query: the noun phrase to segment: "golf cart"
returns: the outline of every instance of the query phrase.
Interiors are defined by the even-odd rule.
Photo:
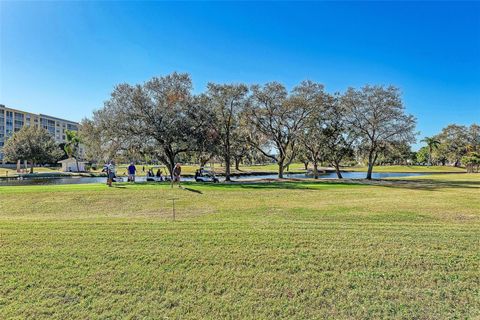
[[[198,169],[200,170],[196,170],[195,175],[195,181],[198,182],[209,182],[218,183],[219,181],[220,180],[216,177],[214,172],[213,171],[209,171],[202,168]]]
[[[149,182],[156,182],[169,181],[170,179],[166,166],[162,166],[158,165],[157,166],[153,166],[147,171],[146,176],[146,181]],[[158,171],[160,171],[160,175],[158,175]]]

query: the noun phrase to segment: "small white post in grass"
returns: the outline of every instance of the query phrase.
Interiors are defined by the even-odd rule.
[[[177,200],[180,198],[169,198],[171,199],[167,199],[172,201],[172,215],[173,221],[175,221],[175,217],[176,213],[175,208],[175,200]]]

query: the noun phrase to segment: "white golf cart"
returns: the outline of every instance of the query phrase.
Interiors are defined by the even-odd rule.
[[[196,170],[195,175],[195,181],[198,182],[210,182],[217,183],[220,181],[219,180],[215,175],[214,171],[205,170],[204,168],[200,168],[199,170]]]

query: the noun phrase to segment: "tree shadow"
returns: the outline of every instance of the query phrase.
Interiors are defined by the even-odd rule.
[[[253,181],[240,181],[210,185],[211,188],[232,189],[238,188],[245,189],[292,189],[321,190],[317,187],[321,185],[340,186],[375,186],[391,188],[400,188],[418,190],[437,190],[447,188],[480,189],[480,175],[478,180],[460,180],[426,179],[374,179],[370,180],[362,179],[343,179],[339,180],[335,179],[287,179],[283,180],[273,179],[261,179]]]
[[[182,185],[181,189],[192,192],[200,194],[203,194],[203,192],[199,190],[194,189],[186,187],[183,187]]]
[[[256,189],[260,190],[271,189],[310,190],[321,190],[320,186],[333,186],[343,187],[352,186],[361,187],[376,186],[381,187],[420,190],[438,190],[446,188],[473,189],[480,189],[480,174],[477,180],[463,180],[431,179],[426,178],[418,179],[373,179],[371,180],[361,179],[296,179],[292,178],[288,179],[262,179],[247,181],[234,181],[226,183],[206,184],[200,184],[196,182],[183,182],[181,188],[194,193],[203,194],[201,190],[190,188],[191,186],[206,187],[210,189]],[[141,184],[158,184],[165,185],[164,183],[138,183]],[[125,188],[125,186],[115,186],[118,188]]]
[[[339,181],[316,180],[296,179],[285,179],[281,180],[275,179],[260,179],[253,181],[237,181],[233,182],[216,184],[210,186],[214,188],[229,189],[290,189],[319,190],[318,187],[320,185],[326,185],[326,184],[334,186],[335,185],[340,186],[357,185],[359,184],[354,183]]]
[[[480,189],[480,175],[478,180],[454,180],[432,179],[383,179],[361,180],[357,182],[360,184],[375,186],[379,186],[391,188],[401,188],[417,190],[429,190],[431,191],[448,188],[473,189]]]

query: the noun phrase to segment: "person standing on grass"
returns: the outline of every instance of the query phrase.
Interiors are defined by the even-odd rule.
[[[133,162],[131,162],[130,166],[128,168],[128,181],[131,182],[135,182],[135,175],[137,170]]]
[[[115,176],[115,164],[113,160],[106,166],[107,180],[107,185],[110,187],[112,187],[112,184],[114,180]]]
[[[180,188],[181,171],[181,168],[180,163],[177,163],[174,168],[173,173],[173,182],[178,182]]]

